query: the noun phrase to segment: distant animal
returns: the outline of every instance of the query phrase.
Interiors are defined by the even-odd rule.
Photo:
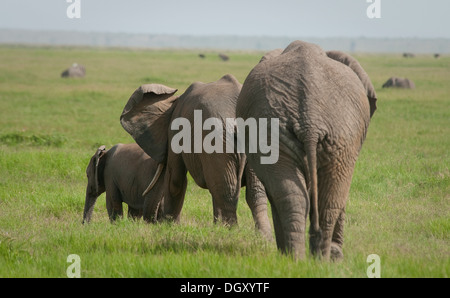
[[[392,88],[390,87],[409,89],[414,89],[415,87],[415,83],[407,78],[393,77],[391,77],[381,86],[384,88]]]
[[[219,53],[218,57],[219,56],[223,61],[228,61],[230,59],[229,56],[225,55],[227,54]]]
[[[439,53],[435,53],[434,55],[434,59],[435,57],[436,59],[440,57],[440,54]]]
[[[412,53],[405,52],[404,54],[403,52],[403,57],[408,58],[412,58],[416,56]]]
[[[122,203],[128,204],[128,217],[137,219],[143,216],[144,201],[147,197],[146,203],[153,214],[157,215],[159,201],[152,201],[149,194],[144,197],[142,195],[149,183],[149,177],[153,177],[156,172],[158,164],[152,159],[136,144],[117,144],[107,151],[104,145],[99,147],[91,158],[86,170],[88,180],[83,217],[83,223],[90,221],[97,198],[106,191],[106,206],[109,217],[112,223],[119,216],[123,215]]]
[[[64,78],[83,77],[85,76],[86,72],[85,66],[74,63],[73,65],[61,73],[61,77]]]
[[[206,57],[204,54],[200,53],[198,56],[203,59]]]

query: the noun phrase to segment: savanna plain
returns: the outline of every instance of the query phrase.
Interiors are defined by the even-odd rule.
[[[214,51],[204,51],[206,58],[200,59],[197,51],[106,48],[34,47],[1,45],[0,53],[0,277],[66,277],[67,257],[72,254],[80,255],[81,277],[366,277],[368,255],[377,254],[380,258],[381,277],[450,277],[450,56],[444,55],[437,60],[430,54],[407,59],[398,54],[354,54],[370,76],[378,96],[378,109],[372,119],[367,137],[356,165],[347,208],[343,260],[337,263],[320,261],[309,256],[304,260],[297,261],[277,251],[275,242],[267,242],[255,232],[253,221],[242,190],[238,208],[238,226],[232,228],[213,224],[212,200],[208,191],[198,187],[190,177],[180,223],[149,224],[124,218],[111,225],[107,216],[104,193],[98,200],[90,224],[81,225],[87,180],[85,170],[91,157],[99,146],[134,142],[121,126],[119,120],[123,107],[135,89],[145,83],[158,83],[179,89],[179,95],[194,81],[212,82],[230,72],[242,83],[252,68],[262,56],[263,52],[229,52],[230,60],[223,62]],[[381,89],[382,84],[391,76],[407,77],[415,82],[415,90]],[[60,79],[60,73],[74,62],[85,65],[87,73],[85,79]]]

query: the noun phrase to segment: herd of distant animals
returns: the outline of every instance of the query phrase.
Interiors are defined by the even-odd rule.
[[[395,88],[414,89],[415,85],[413,81],[407,78],[393,76],[388,79],[382,86],[382,88],[390,88],[394,87]],[[61,75],[62,78],[77,78],[85,77],[86,73],[85,66],[74,63],[72,66],[62,72]],[[223,53],[219,53],[218,56],[222,61],[229,61],[230,57]],[[401,55],[405,58],[414,58],[416,55],[410,52],[405,52]],[[206,56],[204,53],[199,53],[198,57],[205,60]],[[432,56],[437,59],[441,57],[440,53],[436,53]]]

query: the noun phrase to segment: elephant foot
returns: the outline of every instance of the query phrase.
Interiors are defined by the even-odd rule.
[[[342,249],[337,243],[333,242],[331,244],[330,257],[332,261],[338,261],[342,260],[344,256],[343,253]]]

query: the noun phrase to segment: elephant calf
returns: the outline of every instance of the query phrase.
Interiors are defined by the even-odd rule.
[[[109,217],[112,222],[117,216],[123,216],[122,202],[128,204],[128,216],[134,218],[140,218],[143,214],[144,201],[147,196],[151,196],[151,193],[145,196],[141,196],[149,184],[148,178],[155,175],[157,168],[157,163],[152,159],[136,144],[117,144],[107,151],[104,146],[99,147],[96,152],[92,157],[86,170],[88,180],[83,218],[83,223],[90,221],[96,200],[102,193],[106,191],[106,205]],[[154,200],[148,199],[146,203],[152,205],[147,210],[152,210],[154,217],[157,213],[159,203]]]

